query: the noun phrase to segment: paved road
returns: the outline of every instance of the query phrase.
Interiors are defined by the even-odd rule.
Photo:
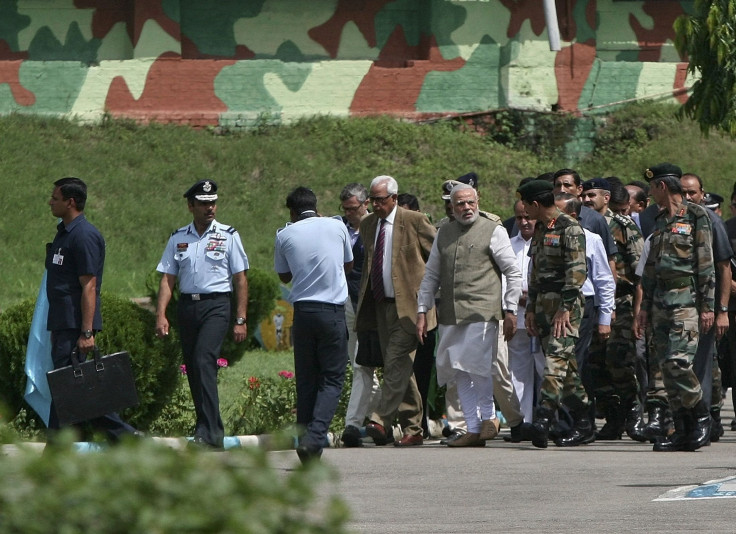
[[[515,444],[494,440],[481,449],[449,449],[434,441],[413,449],[367,446],[360,449],[327,449],[322,460],[339,471],[337,486],[321,488],[322,493],[337,492],[346,500],[353,512],[351,526],[356,532],[427,533],[549,532],[726,532],[736,532],[735,501],[730,498],[654,501],[669,491],[682,486],[697,486],[709,481],[736,476],[736,434],[728,427],[734,411],[724,411],[727,432],[720,442],[696,452],[654,453],[651,446],[626,439],[615,442],[599,442],[578,448],[562,449],[553,446],[543,451],[525,443]],[[298,461],[293,451],[272,452],[274,465],[280,469],[291,469]]]

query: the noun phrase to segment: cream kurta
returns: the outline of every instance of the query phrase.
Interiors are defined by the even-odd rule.
[[[492,377],[493,360],[496,356],[498,340],[498,324],[495,320],[488,322],[479,322],[460,325],[439,325],[439,340],[436,352],[436,368],[438,384],[442,386],[453,380],[457,370],[488,377]]]

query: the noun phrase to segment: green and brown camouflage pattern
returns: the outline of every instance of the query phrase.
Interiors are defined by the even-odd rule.
[[[564,398],[573,396],[579,399],[583,406],[589,403],[579,375],[575,354],[575,343],[578,338],[583,306],[582,287],[587,277],[585,238],[582,228],[576,220],[558,210],[557,216],[546,224],[538,221],[530,248],[532,262],[529,285],[527,310],[534,312],[540,340],[545,359],[545,368],[541,388],[541,403],[552,410],[556,409]],[[551,334],[553,316],[560,310],[570,311],[569,318],[572,329],[559,339]]]
[[[19,112],[98,120],[106,115],[208,126],[250,127],[265,120],[280,123],[318,114],[345,116],[387,114],[415,119],[480,112],[502,108],[593,112],[630,99],[649,97],[684,102],[688,84],[685,62],[675,52],[673,19],[692,10],[692,2],[585,0],[557,1],[562,50],[550,52],[542,5],[540,0],[235,0],[0,0],[0,114]]]
[[[651,247],[645,266],[642,278],[643,297],[642,310],[647,311],[652,331],[650,354],[661,369],[663,382],[672,412],[682,408],[692,408],[702,397],[702,391],[692,365],[697,349],[699,338],[699,316],[701,312],[714,311],[715,271],[713,263],[712,244],[713,239],[710,218],[703,207],[685,201],[676,207],[674,216],[669,218],[669,210],[660,211],[655,220],[655,228],[651,238]]]

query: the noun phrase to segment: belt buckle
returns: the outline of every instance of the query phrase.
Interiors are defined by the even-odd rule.
[[[191,299],[194,301],[199,301],[201,300],[200,295],[201,294],[191,294]]]

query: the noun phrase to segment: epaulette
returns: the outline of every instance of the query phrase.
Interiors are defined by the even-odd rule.
[[[185,232],[187,228],[187,226],[180,228],[172,232],[170,236],[173,236],[181,232]]]
[[[234,227],[230,226],[227,230],[224,230],[228,233],[231,234],[231,235],[236,233],[236,229]]]
[[[497,215],[490,212],[479,210],[479,215],[485,217],[485,218],[495,222],[501,223],[502,219],[498,216]]]
[[[614,213],[613,215],[613,219],[615,220],[623,226],[625,227],[628,226],[629,222],[626,217],[618,213]]]

